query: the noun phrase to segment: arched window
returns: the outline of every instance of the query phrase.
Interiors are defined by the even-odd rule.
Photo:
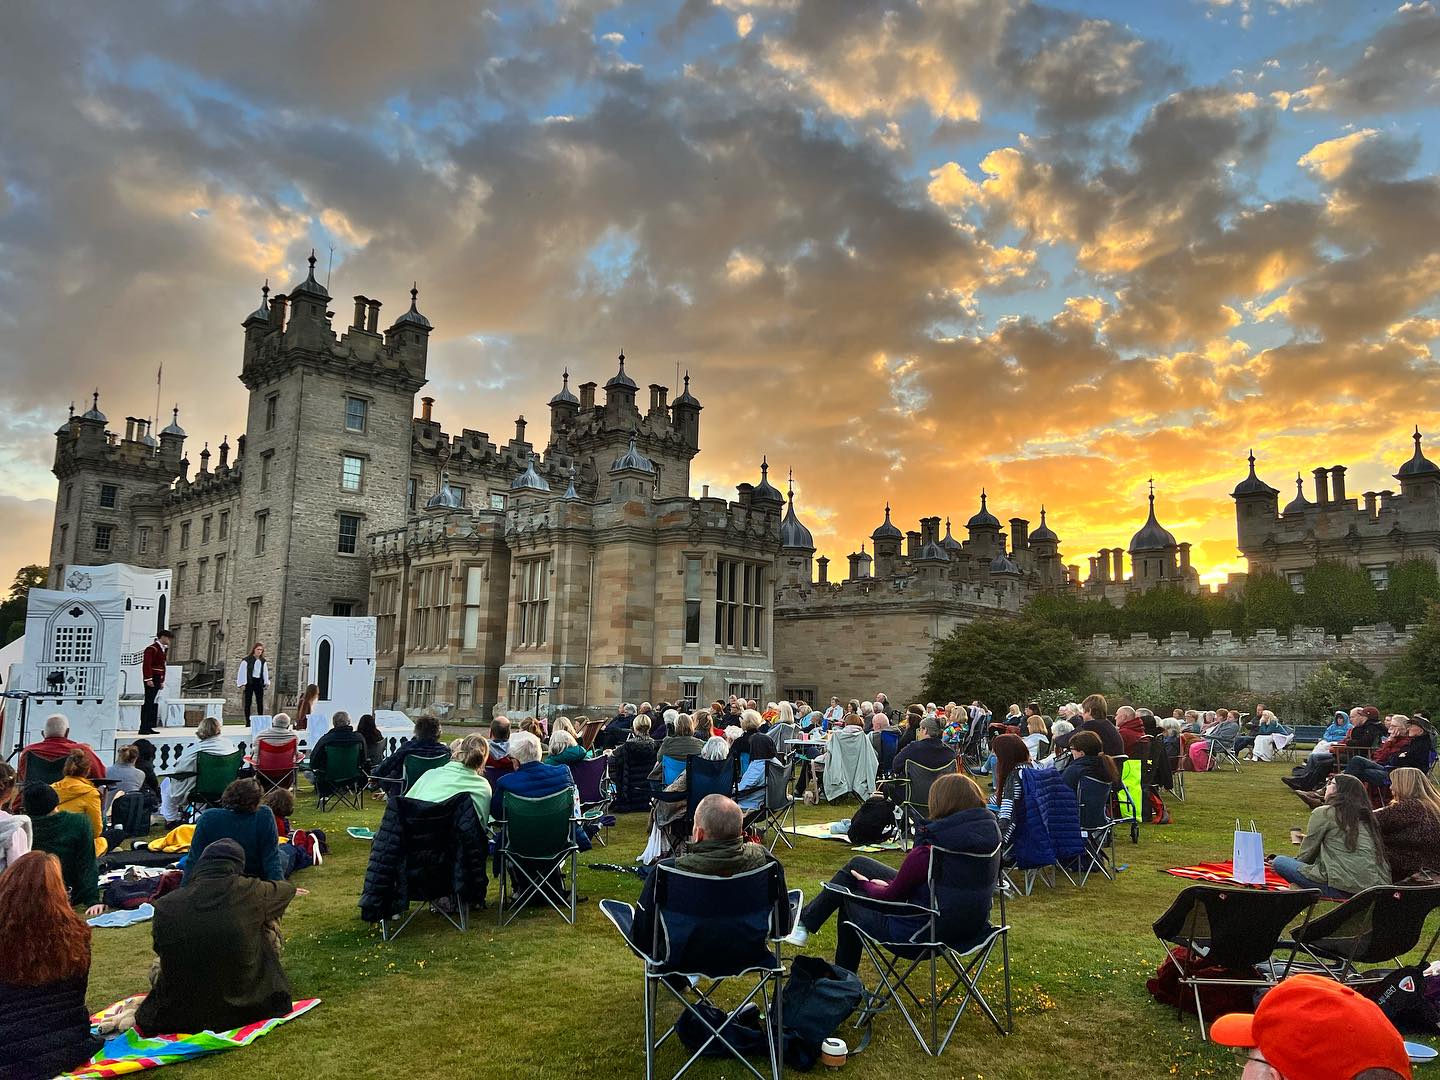
[[[158,598],[157,609],[157,615],[156,634],[167,628],[167,597],[163,594]]]
[[[323,701],[331,700],[331,678],[332,646],[329,638],[323,638],[317,648],[316,661],[317,671],[315,680],[319,690],[319,699]]]

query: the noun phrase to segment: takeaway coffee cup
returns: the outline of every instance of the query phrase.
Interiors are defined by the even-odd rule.
[[[1302,843],[1304,838],[1304,834],[1302,829],[1298,827],[1292,827],[1290,830],[1290,839],[1292,844],[1298,845]]]

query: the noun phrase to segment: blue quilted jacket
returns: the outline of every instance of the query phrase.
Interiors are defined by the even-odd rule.
[[[1021,770],[1022,800],[1017,812],[1017,824],[1011,840],[1011,857],[1020,869],[1029,869],[1070,862],[1084,851],[1084,841],[1081,835],[1076,794],[1064,782],[1060,773],[1049,769],[1025,768]]]

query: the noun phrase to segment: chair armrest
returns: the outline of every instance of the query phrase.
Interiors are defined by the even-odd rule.
[[[893,901],[881,900],[828,882],[823,885],[824,890],[839,894],[846,899],[896,917],[912,916],[917,917],[938,916],[939,911],[926,906],[905,901]]]

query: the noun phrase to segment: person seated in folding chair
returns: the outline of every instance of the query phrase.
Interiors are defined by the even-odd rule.
[[[541,760],[542,750],[539,738],[525,730],[512,734],[509,747],[511,756],[519,766],[513,771],[499,776],[494,782],[491,801],[491,814],[495,822],[504,823],[504,794],[509,793],[526,798],[541,798],[569,788],[575,792],[575,817],[580,813],[578,791],[574,787],[572,774],[567,766],[546,764]],[[581,852],[590,851],[593,846],[588,835],[583,828],[576,828],[575,841]],[[495,866],[499,873],[499,854],[497,848]],[[518,880],[512,883],[518,891],[522,885]],[[577,898],[577,902],[584,902],[584,898]]]
[[[234,841],[244,854],[244,874],[268,881],[282,881],[287,875],[280,851],[278,826],[272,809],[261,804],[261,788],[255,779],[243,778],[234,781],[225,789],[220,806],[207,809],[199,815],[191,841],[190,856],[186,857],[182,885],[189,882],[195,870],[197,854],[205,851],[210,844],[223,839]]]
[[[1334,748],[1337,753],[1311,754],[1302,768],[1282,781],[1312,807],[1320,804],[1320,796],[1314,794],[1323,786],[1327,777],[1336,769],[1340,756],[1346,756],[1345,771],[1367,782],[1385,783],[1390,767],[1415,767],[1427,772],[1433,743],[1423,725],[1411,725],[1409,717],[1403,715],[1391,716],[1384,725],[1368,720],[1369,709],[1362,710],[1363,722],[1352,728],[1345,742]]]
[[[1277,740],[1276,736],[1293,736],[1293,731],[1279,720],[1270,710],[1262,710],[1259,715],[1257,724],[1252,735],[1243,735],[1235,740],[1234,749],[1237,756],[1246,750],[1250,751],[1252,759],[1256,761],[1270,761],[1274,759],[1278,751],[1289,740]]]
[[[611,810],[616,813],[633,812],[649,809],[655,787],[649,777],[657,762],[659,744],[650,736],[651,725],[648,717],[636,719],[628,738],[616,748],[610,758],[609,773],[616,791]]]
[[[1070,741],[1069,748],[1072,760],[1062,771],[1061,778],[1065,784],[1078,793],[1082,778],[1089,777],[1114,786],[1119,782],[1120,776],[1113,759],[1103,753],[1099,736],[1089,731],[1079,731]]]
[[[1394,883],[1399,884],[1418,872],[1440,870],[1440,793],[1423,772],[1417,768],[1401,767],[1390,773],[1392,801],[1375,812],[1375,819],[1379,828]]]
[[[1337,774],[1327,780],[1324,803],[1311,813],[1298,856],[1274,856],[1270,868],[1299,889],[1320,889],[1330,898],[1342,898],[1374,886],[1392,884],[1384,849],[1382,836],[1362,782],[1351,775]]]
[[[382,784],[382,788],[391,794],[400,794],[404,784],[405,759],[413,754],[428,757],[449,757],[449,749],[440,741],[441,729],[440,721],[435,716],[425,713],[417,717],[414,722],[413,737],[402,744],[377,767],[371,775]]]
[[[257,735],[257,741],[285,742],[297,736],[290,715],[282,712],[272,716],[270,726]]]
[[[667,856],[676,845],[677,839],[684,840],[679,827],[684,822],[687,812],[686,799],[672,799],[658,798],[652,807],[651,826],[647,844],[640,857],[641,862],[649,865]],[[729,741],[722,735],[714,735],[701,744],[699,756],[710,761],[725,761],[729,755]],[[688,789],[688,772],[682,769],[677,778],[663,788],[663,794],[684,794]]]
[[[1007,733],[996,737],[992,745],[996,760],[995,773],[994,804],[1003,844],[1008,847],[1016,826],[1017,808],[1022,804],[1023,792],[1021,769],[1031,765],[1028,748],[1019,736]]]
[[[363,735],[352,727],[349,712],[338,710],[332,715],[330,729],[321,734],[310,750],[308,757],[308,766],[317,785],[323,783],[319,775],[325,768],[329,753],[333,749],[345,746],[357,745],[361,746],[361,761],[363,762],[368,751]]]
[[[197,759],[202,753],[225,756],[237,753],[238,749],[231,739],[223,735],[221,722],[218,718],[206,717],[196,727],[197,742],[188,747],[180,756],[170,774],[161,783],[161,813],[169,830],[178,826],[194,791],[198,770]]]
[[[471,734],[461,739],[458,751],[447,764],[428,771],[418,779],[408,792],[408,797],[424,802],[443,803],[455,794],[463,792],[471,796],[480,822],[488,828],[493,795],[492,788],[484,773],[489,757],[489,744],[483,735]]]
[[[747,842],[742,835],[743,811],[734,800],[720,794],[711,794],[702,799],[696,808],[691,839],[684,854],[664,860],[662,864],[691,873],[714,877],[730,877],[777,861],[762,844]],[[636,906],[633,940],[643,942],[651,941],[656,875],[652,872],[647,877]]]
[[[1434,743],[1431,733],[1425,725],[1403,714],[1396,714],[1389,718],[1390,736],[1377,747],[1372,757],[1357,756],[1349,759],[1343,771],[1369,784],[1384,788],[1390,786],[1390,773],[1397,768],[1413,768],[1427,773],[1434,755]]]
[[[904,780],[907,762],[913,761],[927,769],[956,768],[957,759],[954,749],[946,744],[941,737],[943,730],[941,721],[934,717],[926,717],[917,721],[915,738],[896,753],[890,770],[897,779],[881,783],[880,788],[893,803],[903,802],[907,786]]]
[[[990,856],[1000,843],[1000,830],[979,786],[967,776],[956,773],[939,776],[930,786],[927,822],[919,826],[916,842],[897,869],[865,856],[855,856],[831,877],[832,885],[884,901],[929,903],[928,880],[931,844],[949,850]],[[888,940],[901,940],[915,929],[904,918],[896,920],[876,909],[846,902],[841,893],[824,889],[804,907],[796,927],[784,941],[802,948],[833,914],[841,912],[834,963],[853,972],[858,969],[863,949],[855,925]]]
[[[209,1030],[222,1031],[289,1013],[293,1007],[292,991],[280,962],[277,923],[299,890],[285,880],[262,881],[245,874],[246,853],[237,841],[225,837],[194,853],[195,863],[184,886],[156,900],[151,939],[159,961],[152,975],[153,988],[140,1005],[133,1021],[138,1032],[148,1036]]]
[[[776,747],[768,734],[756,732],[751,735],[749,746],[750,761],[737,786],[736,801],[743,810],[751,811],[760,809],[764,804],[766,794],[767,774],[767,763],[776,758]]]
[[[69,736],[70,727],[68,719],[62,714],[56,713],[45,719],[42,739],[25,747],[19,758],[18,769],[19,782],[23,784],[30,778],[27,769],[32,760],[45,768],[45,775],[34,777],[50,783],[59,778],[62,763],[72,751],[79,749],[85,752],[91,766],[91,775],[98,778],[106,778],[106,768],[89,745],[71,740]]]

